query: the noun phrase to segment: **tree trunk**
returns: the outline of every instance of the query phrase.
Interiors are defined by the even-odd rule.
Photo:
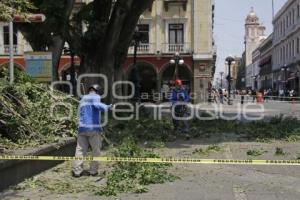
[[[81,56],[80,74],[87,73],[100,73],[106,76],[108,83],[107,87],[108,94],[106,100],[108,102],[112,102],[114,101],[112,93],[112,86],[115,81],[122,79],[122,64],[126,57],[129,45],[130,45],[134,31],[140,15],[144,12],[143,11],[151,6],[154,0],[119,0],[116,4],[109,20],[104,39],[100,41],[96,44],[92,44],[89,50],[85,55]],[[85,85],[93,83],[102,83],[98,80],[90,78],[89,80],[84,80]],[[117,93],[121,94],[120,86]]]
[[[46,17],[46,21],[43,23],[19,23],[16,27],[21,31],[25,38],[30,44],[34,51],[46,51],[47,46],[52,53],[53,59],[53,79],[54,81],[58,80],[58,69],[62,52],[66,39],[65,39],[68,32],[70,17],[74,8],[75,0],[65,0],[61,2],[64,7],[63,13],[61,15],[53,15],[53,13],[49,11],[45,13]],[[34,5],[38,7],[41,3],[41,1],[33,1]],[[51,6],[53,5],[53,1],[49,1],[49,10],[51,10]],[[32,12],[40,12],[40,9],[46,9],[44,8],[37,9]],[[44,2],[43,7],[48,5]],[[60,16],[58,23],[57,20],[58,20],[57,16]],[[61,10],[57,12],[62,12]],[[40,31],[45,29],[45,31]]]
[[[57,81],[59,77],[58,76],[58,71],[60,60],[64,45],[65,41],[61,36],[57,35],[58,36],[53,36],[52,40],[52,44],[49,46],[49,50],[52,52],[52,56],[53,62],[52,60],[53,70],[53,81]]]

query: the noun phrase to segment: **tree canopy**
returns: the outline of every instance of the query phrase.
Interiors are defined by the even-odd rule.
[[[81,58],[81,64],[79,73],[102,73],[107,74],[110,82],[114,80],[119,69],[127,54],[128,48],[130,46],[135,28],[141,14],[148,8],[152,6],[153,0],[95,0],[85,4],[78,4],[73,0],[32,0],[33,5],[38,9],[31,11],[46,14],[46,22],[39,24],[24,24],[18,25],[19,28],[30,43],[34,50],[43,50],[47,48],[53,52],[54,56],[53,67],[57,69],[61,53],[66,41],[72,50]]]
[[[1,0],[0,3],[0,20],[3,21],[10,21],[12,20],[14,15],[26,16],[29,10],[34,8],[32,4],[27,0]]]

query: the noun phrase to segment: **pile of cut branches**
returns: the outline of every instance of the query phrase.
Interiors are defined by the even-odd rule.
[[[119,193],[127,192],[142,193],[148,191],[147,185],[154,184],[161,184],[167,182],[172,182],[180,178],[168,172],[168,169],[173,165],[164,163],[133,163],[117,162],[113,167],[112,171],[107,175],[107,181],[105,186],[98,192],[95,194],[108,196],[112,195],[116,195]],[[113,150],[113,156],[120,157],[130,157],[159,158],[159,156],[153,152],[142,148],[138,146],[132,138],[129,138],[124,140],[122,144]]]
[[[0,143],[3,148],[21,148],[25,146],[37,146],[42,144],[56,141],[63,137],[74,136],[76,129],[76,114],[77,102],[73,99],[69,98],[64,94],[57,91],[51,91],[49,85],[37,83],[28,76],[23,71],[16,71],[15,83],[12,85],[9,84],[7,79],[8,75],[7,68],[0,69]],[[67,117],[71,113],[67,105],[71,105],[72,115],[69,119],[64,119],[61,117]],[[58,104],[57,103],[65,104],[66,106]]]

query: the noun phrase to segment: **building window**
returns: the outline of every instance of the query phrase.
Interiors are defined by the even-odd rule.
[[[299,44],[300,40],[299,42],[299,36],[297,39],[296,49],[296,53],[299,54],[299,48],[300,42]]]
[[[280,23],[280,35],[282,35],[282,20]]]
[[[290,41],[289,46],[289,59],[291,59],[292,55],[292,45]]]
[[[4,26],[3,29],[3,35],[4,45],[9,45],[9,28],[8,26]],[[17,31],[18,30],[14,29],[13,42],[14,45],[17,45]]]
[[[295,9],[293,7],[292,16],[292,24],[295,24]]]
[[[294,59],[295,53],[295,40],[292,40],[292,56]]]
[[[283,50],[283,62],[285,62],[286,58],[285,60],[286,56],[286,50],[284,45]]]
[[[288,42],[287,47],[287,60],[289,60],[290,56],[290,44]]]
[[[169,24],[169,44],[183,44],[184,42],[184,25],[182,24]]]
[[[286,50],[285,60],[287,61],[289,57],[289,53],[288,55],[289,51],[288,53],[288,46],[290,45],[286,44],[286,48],[285,52]]]
[[[141,43],[144,44],[149,44],[150,40],[149,39],[149,24],[139,24],[138,27],[139,32],[141,36]]]
[[[298,3],[297,8],[297,17],[299,20],[300,14],[300,5]]]

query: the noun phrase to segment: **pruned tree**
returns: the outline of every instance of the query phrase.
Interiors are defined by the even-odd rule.
[[[17,28],[21,31],[25,38],[30,44],[34,51],[43,51],[50,50],[53,55],[53,61],[54,79],[57,80],[58,78],[58,69],[59,63],[64,45],[66,41],[68,31],[69,23],[72,12],[74,8],[75,0],[60,0],[59,2],[56,0],[32,0],[33,5],[37,8],[30,11],[36,13],[42,13],[47,17],[44,23],[21,23],[16,24]]]

